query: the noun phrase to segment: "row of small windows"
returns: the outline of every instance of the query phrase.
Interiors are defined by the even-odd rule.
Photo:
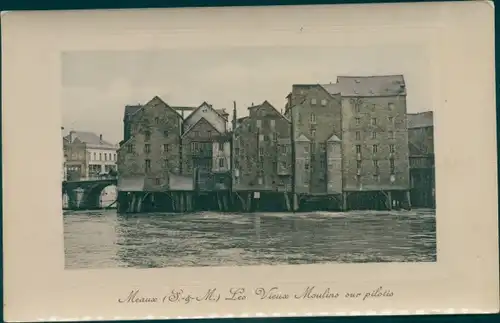
[[[378,144],[374,144],[373,146],[372,144],[372,152],[377,154],[379,146]],[[390,144],[389,147],[389,152],[391,153],[395,153],[395,146],[394,144]],[[360,145],[356,145],[356,152],[357,154],[361,154],[362,146]]]
[[[395,132],[393,131],[388,131],[388,138],[391,139],[395,139]],[[358,140],[362,140],[361,136],[361,132],[360,131],[356,131],[355,135],[355,139]],[[376,132],[371,132],[371,139],[377,139],[378,133]]]
[[[378,121],[377,118],[371,118],[370,122],[373,126],[377,125]],[[355,119],[356,126],[357,125],[359,126],[361,123],[361,118],[357,117]],[[388,118],[389,123],[392,124],[394,123],[394,117],[390,116]]]
[[[92,153],[88,152],[89,160],[96,161],[116,161],[117,159],[117,154],[115,153],[95,153],[97,152]]]
[[[385,108],[383,106],[375,104],[371,104],[369,107],[368,105],[365,107],[370,108],[371,108],[372,111],[374,111],[378,108],[377,107]],[[395,107],[394,103],[388,103],[386,107],[389,111],[393,111],[395,108]],[[356,113],[360,113],[361,111],[361,106],[358,104],[354,106],[354,109]]]
[[[311,105],[316,105],[318,104],[318,100],[316,98],[312,98],[310,102],[311,102]],[[326,106],[328,102],[326,99],[322,99],[320,102],[321,106]]]

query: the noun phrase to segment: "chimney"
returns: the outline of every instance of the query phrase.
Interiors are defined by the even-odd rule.
[[[236,127],[237,118],[236,105],[236,101],[233,101],[233,115],[232,126],[232,130],[234,131]]]
[[[69,133],[69,143],[72,143],[73,142],[73,138],[74,132],[72,129]]]
[[[101,134],[99,136],[101,142],[103,139],[103,135]]]

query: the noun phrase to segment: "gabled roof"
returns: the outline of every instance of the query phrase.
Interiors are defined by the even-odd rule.
[[[431,127],[433,126],[433,111],[424,111],[426,112],[407,114],[408,129],[414,128]]]
[[[406,95],[406,87],[403,75],[381,75],[377,76],[339,76],[337,79],[337,83],[339,84],[342,96],[351,97],[363,97],[386,96]]]
[[[290,120],[275,108],[271,103],[266,100],[265,101],[260,104],[261,105],[255,105],[247,108],[249,109],[260,108],[267,105],[267,106],[271,108],[280,116],[287,121],[290,122]]]
[[[213,111],[219,116],[225,120],[227,121],[227,118],[222,115],[217,111],[219,110],[214,109],[211,104],[208,104],[205,100],[201,105],[196,108],[193,112],[188,115],[184,121],[186,122],[187,121],[199,110],[203,107],[207,107],[211,109]]]
[[[341,142],[341,140],[334,134],[326,141],[329,142]]]
[[[131,114],[127,115],[131,117],[147,107],[148,107],[153,103],[158,100],[160,104],[163,104],[169,109],[176,113],[179,118],[183,119],[182,115],[180,113],[170,106],[165,102],[158,96],[156,96],[154,97],[144,105],[140,106],[134,106],[140,108],[129,108],[129,111],[131,111]]]
[[[181,137],[182,138],[198,125],[200,122],[204,121],[210,125],[217,133],[217,134],[221,134],[220,133],[208,120],[203,117],[202,117],[187,129],[184,132]]]
[[[214,109],[215,113],[216,112],[223,118],[227,121],[228,119],[229,113],[226,112],[225,109]]]
[[[101,140],[99,135],[96,134],[92,132],[78,131],[71,131],[68,135],[63,138],[69,143],[73,143],[76,140],[89,145],[95,145],[111,147],[115,147],[116,146],[104,140]]]
[[[328,84],[321,84],[320,86],[324,89],[331,95],[337,95],[341,93],[341,92],[339,84],[335,83],[332,83]]]
[[[125,106],[124,115],[124,119],[125,119],[131,115],[135,114],[136,112],[142,108],[142,105],[127,105]]]
[[[300,135],[296,136],[295,142],[309,142],[312,141],[303,134],[298,134]]]

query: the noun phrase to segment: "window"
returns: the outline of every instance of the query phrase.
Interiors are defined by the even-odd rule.
[[[280,168],[284,170],[285,168],[286,170],[287,166],[286,161],[280,161]]]
[[[314,138],[316,133],[316,130],[315,129],[311,129],[310,132],[311,137]]]
[[[360,140],[361,138],[360,131],[356,131],[356,140]]]
[[[326,99],[322,99],[321,101],[321,105],[324,106],[328,105],[327,104],[327,100]]]
[[[378,160],[373,160],[373,165],[376,169],[377,168],[379,167],[378,162]]]
[[[373,174],[373,180],[377,182],[379,181],[379,175],[377,174]]]
[[[239,148],[235,148],[235,155],[239,155],[240,151],[240,149]]]
[[[360,106],[361,105],[357,104],[355,106],[355,111],[356,113],[360,113]]]
[[[223,151],[224,149],[224,143],[223,142],[219,142],[218,145],[218,149],[219,151]]]
[[[99,160],[102,160],[102,153],[99,153]]]
[[[155,120],[155,124],[159,124],[159,117],[155,117],[154,120]]]
[[[213,133],[209,130],[208,132],[207,130],[207,134],[208,138],[211,138],[212,134]]]
[[[273,141],[277,141],[278,139],[278,135],[275,131],[272,135],[273,139]]]
[[[315,124],[316,122],[316,115],[313,113],[311,113],[310,116],[310,123]]]
[[[259,137],[259,141],[263,141],[264,139],[264,135],[260,134]]]
[[[358,127],[360,124],[360,118],[355,118],[355,122]]]
[[[258,184],[261,185],[262,185],[263,181],[262,177],[259,177],[258,180]]]
[[[270,127],[273,128],[275,127],[275,120],[271,119],[273,120],[268,121],[270,122]]]
[[[108,158],[108,154],[106,153],[104,153],[104,159],[106,162]]]
[[[304,153],[307,154],[309,153],[310,149],[309,145],[305,145],[307,146],[304,146]]]
[[[146,131],[145,134],[145,140],[148,141],[150,140],[151,134],[149,131]]]
[[[224,167],[224,158],[219,158],[219,167],[222,168]]]
[[[376,144],[372,146],[372,149],[373,153],[377,153],[378,149],[378,144],[377,146]]]
[[[259,149],[259,156],[263,156],[264,154],[264,149],[265,148],[261,147]]]
[[[151,170],[151,161],[150,159],[146,159],[145,162],[145,172],[150,172]]]
[[[169,152],[170,149],[169,144],[163,144],[163,152]]]
[[[316,105],[317,100],[314,98],[311,99],[311,104],[314,105]]]
[[[151,149],[151,148],[150,144],[145,144],[144,148],[144,152],[146,153],[150,153]]]
[[[376,118],[372,118],[371,120],[371,124],[373,125],[377,125],[377,119]]]
[[[97,160],[97,157],[95,151],[93,154],[93,160]],[[130,145],[129,146],[130,148]]]
[[[375,111],[376,109],[376,104],[372,104],[372,111]]]
[[[320,161],[320,168],[322,171],[325,167],[325,162],[322,158]]]
[[[306,162],[304,166],[305,170],[309,170],[310,167],[309,162]]]
[[[169,132],[167,131],[169,130],[164,130],[163,133],[165,137],[168,137]]]
[[[389,139],[394,139],[395,138],[394,133],[394,131],[389,131]]]
[[[128,145],[127,146],[127,152],[129,153],[133,153],[134,151],[134,145],[130,144]]]
[[[326,144],[324,143],[320,143],[320,146],[319,144],[320,149],[322,152],[326,151]]]
[[[356,153],[361,153],[361,145],[356,145]]]
[[[262,121],[260,120],[256,120],[256,126],[257,128],[261,128],[262,124]]]
[[[362,163],[359,159],[357,162],[357,168],[358,170],[361,169]]]
[[[272,162],[272,167],[273,171],[276,171],[277,169],[277,162],[275,161]]]
[[[155,185],[160,185],[160,178],[155,178]]]
[[[394,120],[394,118],[392,117],[388,117],[389,123],[393,124]]]
[[[390,153],[394,153],[395,151],[395,145],[391,144],[389,146]]]
[[[376,132],[372,132],[372,136],[371,134],[372,139],[376,139],[377,135]]]
[[[390,159],[390,173],[393,174],[395,173],[395,164],[394,159]]]

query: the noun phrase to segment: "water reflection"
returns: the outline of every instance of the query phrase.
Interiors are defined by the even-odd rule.
[[[435,222],[433,211],[389,212],[363,212],[333,213],[323,212],[296,214],[283,213],[261,214],[220,214],[207,212],[188,214],[142,214],[130,216],[117,216],[114,210],[99,212],[81,212],[69,213],[64,216],[66,263],[68,268],[130,267],[141,268],[180,266],[256,265],[265,264],[302,264],[336,262],[369,262],[436,261]]]

